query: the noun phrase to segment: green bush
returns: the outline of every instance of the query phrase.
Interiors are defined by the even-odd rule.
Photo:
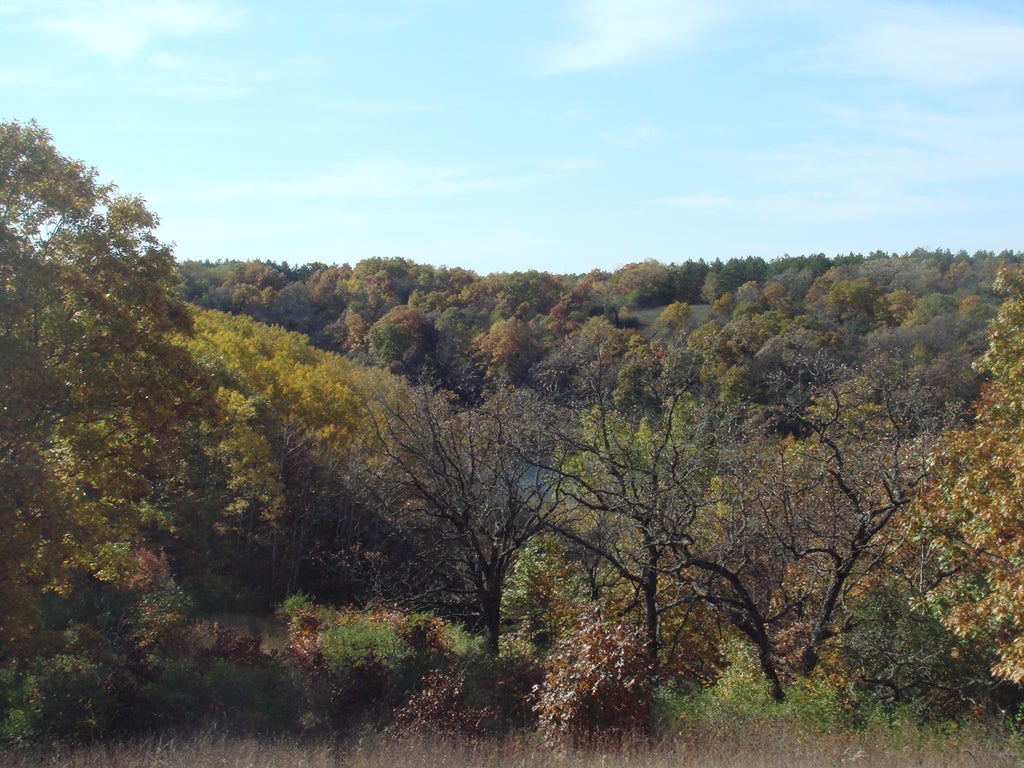
[[[177,729],[214,726],[234,731],[253,732],[287,732],[298,728],[304,704],[303,688],[300,674],[277,657],[267,656],[261,663],[253,664],[223,658],[199,659],[185,658],[170,660],[144,690],[147,728]]]
[[[33,735],[29,704],[26,693],[24,676],[18,666],[13,663],[7,666],[0,667],[0,713],[0,746],[4,745],[24,743],[30,741]]]
[[[452,627],[449,634],[454,638],[452,657],[448,666],[464,683],[464,701],[468,707],[487,712],[486,729],[494,733],[506,733],[517,730],[533,729],[537,726],[536,693],[544,679],[544,670],[535,648],[518,636],[503,636],[499,655],[495,657],[487,651],[482,638],[470,635],[460,628]]]
[[[426,614],[405,615],[397,612],[374,612],[363,614],[344,614],[341,623],[325,631],[322,636],[321,651],[330,673],[341,678],[353,678],[379,675],[386,688],[380,692],[383,699],[390,693],[401,695],[413,689],[429,671],[447,666],[453,655],[453,642],[446,630],[446,624],[434,617]]]
[[[483,637],[472,634],[457,624],[446,624],[444,630],[444,634],[447,639],[449,649],[453,658],[463,665],[471,664],[478,660],[488,660],[492,658],[487,650]]]
[[[214,660],[205,672],[206,682],[217,719],[231,729],[265,732],[278,732],[292,730],[298,727],[302,704],[301,682],[297,673],[275,659],[256,666],[224,660]]]
[[[890,587],[873,591],[858,598],[856,606],[858,620],[852,631],[843,635],[838,650],[843,664],[856,672],[852,687],[869,708],[882,710],[899,709],[903,719],[913,710],[917,720],[923,723],[977,716],[979,701],[1003,709],[1007,706],[1000,702],[990,674],[993,658],[974,641],[958,637],[943,625],[939,617],[924,608],[915,593]]]
[[[774,704],[768,682],[761,670],[755,651],[749,644],[741,640],[735,640],[727,643],[724,653],[727,665],[715,683],[699,692],[689,703],[690,716],[700,720],[732,725],[741,724],[768,717],[772,712]]]
[[[762,672],[755,649],[747,642],[737,639],[726,644],[724,654],[728,663],[714,684],[696,691],[682,692],[666,688],[660,689],[657,697],[660,726],[669,730],[673,727],[709,729],[725,732],[741,731],[767,723],[820,733],[849,732],[863,727],[865,714],[857,700],[833,680],[822,674],[797,679],[786,686],[784,701],[777,701],[772,698],[769,684]]]
[[[124,703],[117,700],[118,686],[114,685],[113,673],[105,664],[81,655],[59,654],[37,661],[24,679],[24,698],[21,707],[9,713],[4,725],[27,739],[90,741],[112,733],[116,725],[120,725],[119,710]]]
[[[862,725],[862,713],[856,709],[855,702],[847,697],[824,677],[812,677],[798,681],[787,689],[785,701],[778,705],[780,716],[800,727],[823,733],[832,733],[855,730]]]
[[[290,635],[289,646],[292,656],[306,672],[314,720],[328,719],[335,727],[342,727],[364,718],[379,719],[406,700],[432,671],[448,671],[462,651],[472,654],[476,644],[447,623],[428,614],[406,614],[396,611],[333,611],[317,607],[306,601],[294,600],[284,608],[289,617]]]
[[[389,671],[396,671],[412,656],[412,652],[395,629],[370,620],[364,621],[355,620],[333,627],[324,632],[321,641],[321,651],[330,671],[337,676],[349,676],[362,667],[380,666]]]
[[[281,609],[289,621],[288,657],[304,676],[306,703],[305,723],[344,729],[368,720],[379,724],[394,716],[409,723],[432,721],[451,708],[451,722],[442,725],[465,731],[469,722],[491,731],[505,731],[535,724],[533,689],[543,680],[539,665],[531,654],[505,654],[496,659],[486,651],[483,641],[462,628],[426,613],[408,614],[392,610],[336,610],[317,605],[303,596],[291,597]]]

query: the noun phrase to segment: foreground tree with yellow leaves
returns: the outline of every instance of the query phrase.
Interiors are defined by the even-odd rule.
[[[85,571],[101,579],[115,580],[130,567],[132,541],[156,482],[174,456],[175,437],[201,393],[188,352],[175,340],[191,328],[191,316],[178,296],[173,254],[155,238],[156,219],[138,198],[119,196],[113,186],[101,184],[92,169],[57,152],[48,133],[35,124],[3,123],[0,127],[0,528],[0,657],[18,637],[28,637],[40,593],[65,588],[73,574]]]
[[[992,377],[976,404],[972,427],[948,433],[934,458],[935,481],[923,501],[924,533],[939,556],[939,583],[932,596],[944,608],[947,624],[963,637],[981,636],[990,640],[999,656],[993,673],[1016,683],[1024,682],[1024,271],[1017,269],[1002,272],[996,284],[1009,294],[991,328],[989,348],[978,365]]]

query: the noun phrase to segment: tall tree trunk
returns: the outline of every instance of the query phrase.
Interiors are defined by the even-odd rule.
[[[645,548],[646,559],[641,576],[641,587],[644,610],[646,645],[646,652],[653,668],[657,670],[660,647],[659,638],[658,585],[658,572],[659,552],[655,544],[648,543]]]
[[[494,583],[484,578],[478,588],[478,602],[486,649],[495,656],[499,653],[499,646],[501,619],[501,606],[503,591],[501,583]]]
[[[763,644],[760,640],[758,646],[759,661],[763,673],[768,681],[770,688],[770,694],[773,700],[777,702],[782,702],[785,698],[785,693],[774,660],[770,644],[765,637]]]

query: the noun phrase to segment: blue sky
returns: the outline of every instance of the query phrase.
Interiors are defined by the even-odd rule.
[[[260,2],[233,0],[0,0],[0,119],[39,120],[64,153],[93,165],[125,193],[142,195],[162,220],[160,234],[182,259],[246,259],[338,263],[385,255],[489,273],[533,268],[574,274],[651,258],[665,262],[807,253],[1024,248],[1024,2],[752,0],[392,0]]]

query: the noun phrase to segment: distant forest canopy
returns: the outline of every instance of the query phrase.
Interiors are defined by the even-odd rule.
[[[786,348],[828,350],[853,363],[884,353],[913,361],[927,381],[964,403],[977,394],[978,376],[970,365],[986,344],[986,328],[1001,300],[992,287],[1000,268],[1024,262],[1021,251],[969,253],[918,249],[909,253],[787,256],[771,261],[756,257],[664,264],[651,260],[628,264],[613,272],[594,270],[584,275],[563,275],[533,270],[479,275],[465,269],[421,265],[402,258],[374,258],[339,266],[236,261],[179,263],[185,299],[201,307],[239,314],[307,335],[316,346],[475,398],[489,383],[524,385],[543,391],[569,382],[559,378],[559,356],[571,339],[603,327],[638,336],[653,347],[688,347],[699,357],[703,382],[722,388],[733,398],[756,394]]]

